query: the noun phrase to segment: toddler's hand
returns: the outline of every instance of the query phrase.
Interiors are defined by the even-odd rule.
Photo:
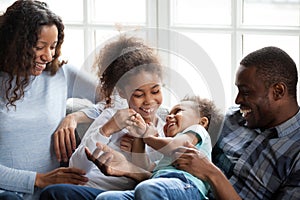
[[[157,129],[154,125],[154,124],[150,122],[150,123],[147,124],[147,127],[145,132],[143,136],[143,138],[152,137],[158,137],[159,135]]]
[[[133,143],[134,139],[134,137],[128,134],[124,134],[126,135],[122,136],[120,143],[120,146],[121,150],[122,150],[126,152],[131,152],[132,150]]]

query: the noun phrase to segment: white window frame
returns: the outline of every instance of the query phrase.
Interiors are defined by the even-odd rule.
[[[232,18],[231,25],[225,26],[212,26],[188,27],[172,26],[170,22],[171,13],[172,11],[170,7],[172,0],[146,0],[146,19],[145,26],[147,27],[161,29],[168,29],[174,31],[183,31],[211,33],[226,33],[231,35],[231,49],[229,50],[231,53],[231,62],[230,64],[231,68],[230,72],[231,88],[225,88],[227,94],[229,93],[231,97],[229,104],[234,104],[236,92],[236,88],[234,84],[235,73],[240,61],[244,55],[243,54],[243,34],[260,34],[283,35],[295,36],[300,37],[300,25],[296,27],[277,27],[247,26],[242,24],[242,0],[231,0],[231,9]],[[84,48],[83,52],[85,60],[95,48],[96,46],[95,30],[115,30],[115,25],[106,25],[93,23],[91,19],[93,4],[93,0],[83,0],[83,23],[73,23],[65,22],[66,29],[79,29],[84,31]],[[300,56],[299,59],[295,61],[299,70]],[[300,38],[299,40],[298,48],[300,49]],[[298,100],[300,95],[298,91]],[[65,9],[71,9],[70,7]],[[169,41],[170,44],[173,41]],[[159,35],[157,35],[158,39]],[[299,92],[299,85],[298,90]]]
[[[226,33],[231,33],[231,70],[230,72],[232,87],[226,89],[226,93],[230,93],[231,97],[231,101],[230,104],[233,105],[235,100],[236,92],[236,87],[234,84],[235,80],[235,76],[236,70],[239,65],[239,63],[244,55],[243,54],[243,34],[264,34],[285,35],[289,35],[296,36],[300,37],[300,23],[298,27],[274,27],[270,28],[259,26],[247,26],[242,24],[242,0],[231,0],[231,11],[232,16],[231,25],[227,26],[215,26],[188,27],[178,27],[180,26],[173,27],[170,23],[171,12],[170,7],[170,0],[162,0],[164,1],[155,0],[158,9],[157,18],[157,28],[165,28],[176,31],[187,30],[194,32],[203,32]],[[300,55],[299,60],[295,60],[299,71]],[[300,38],[298,46],[300,50]],[[298,93],[298,100],[300,97],[299,92]],[[298,91],[299,91],[299,84],[298,86]]]

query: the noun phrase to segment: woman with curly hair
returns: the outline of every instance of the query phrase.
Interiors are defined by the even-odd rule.
[[[60,135],[56,134],[52,142],[52,136],[59,126],[66,113],[66,101],[68,97],[78,97],[73,86],[76,79],[88,92],[84,92],[86,98],[94,97],[95,89],[95,83],[83,77],[77,76],[76,70],[59,59],[64,38],[64,26],[60,17],[50,11],[46,4],[38,1],[26,0],[20,0],[12,4],[0,18],[0,136],[0,199],[10,198],[15,199],[36,199],[41,188],[54,183],[62,183],[83,184],[88,180],[84,176],[84,171],[73,168],[58,168],[61,160],[62,147],[74,143],[71,134],[64,133]]]

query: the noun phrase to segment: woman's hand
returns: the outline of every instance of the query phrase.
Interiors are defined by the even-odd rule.
[[[57,159],[60,163],[62,161],[67,162],[68,160],[71,156],[76,147],[75,129],[77,126],[77,122],[75,116],[71,114],[65,117],[55,132],[53,136],[54,138],[54,148]]]
[[[66,183],[70,184],[81,185],[85,185],[88,180],[89,179],[83,175],[85,175],[85,171],[75,168],[59,168],[45,174],[43,174],[37,173],[35,182],[35,186],[40,187],[38,188],[43,188],[49,185],[54,184]]]
[[[78,111],[68,115],[64,118],[55,132],[53,136],[54,142],[54,148],[57,159],[60,163],[62,161],[67,162],[70,157],[75,149],[77,144],[76,143],[75,130],[77,126],[78,123],[91,123],[93,120],[87,117],[85,113],[80,111]]]

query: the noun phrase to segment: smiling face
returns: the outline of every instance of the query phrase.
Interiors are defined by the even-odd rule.
[[[199,124],[201,120],[199,112],[196,108],[195,102],[189,101],[182,101],[181,103],[173,107],[172,109],[166,118],[166,123],[164,126],[164,130],[165,136],[170,137],[174,137],[177,133],[181,132],[187,128],[188,127],[195,124]]]
[[[37,76],[41,74],[46,67],[47,63],[51,62],[53,59],[54,54],[55,56],[55,51],[58,39],[58,31],[56,26],[55,25],[51,25],[49,26],[42,26],[38,39],[36,46],[34,47],[35,57],[35,66],[33,66],[32,71],[32,75]]]
[[[272,97],[272,87],[266,89],[263,81],[257,73],[256,67],[248,67],[240,66],[237,72],[236,77],[236,83],[235,83],[238,88],[238,93],[235,102],[240,105],[240,110],[244,117],[246,121],[246,125],[250,128],[269,128],[274,126],[276,113],[276,105]]]
[[[120,95],[127,99],[130,108],[134,109],[137,112],[142,116],[146,123],[152,122],[155,123],[156,121],[156,114],[157,110],[162,103],[161,80],[157,75],[150,72],[142,71],[134,76],[130,77],[125,87],[124,86],[124,91],[120,91]]]

